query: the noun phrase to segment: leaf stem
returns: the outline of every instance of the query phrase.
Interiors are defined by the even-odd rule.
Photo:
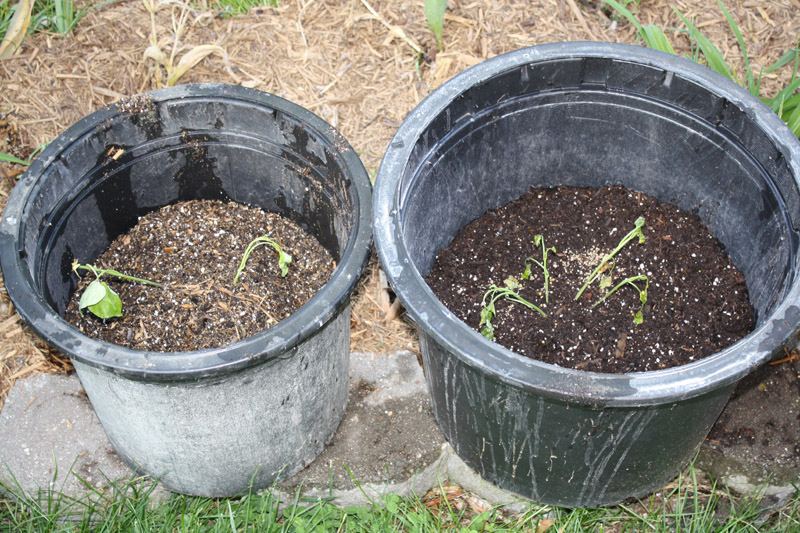
[[[250,255],[255,248],[264,245],[270,245],[278,252],[279,256],[278,262],[282,277],[285,277],[288,273],[288,269],[289,265],[292,261],[292,256],[284,252],[278,243],[265,234],[252,240],[248,245],[244,253],[236,273],[233,284],[236,285],[245,267]]]
[[[77,273],[79,269],[90,271],[99,279],[102,275],[111,275],[123,279],[159,287],[164,287],[161,283],[154,282],[149,280],[124,274],[112,269],[99,269],[90,264],[83,265],[75,261],[72,266],[72,270]]]
[[[604,256],[600,263],[589,276],[574,298],[577,301],[589,286],[599,275],[603,271],[603,267],[608,264],[621,249],[630,241],[637,237],[639,238],[639,243],[643,243],[645,240],[642,229],[645,223],[645,218],[639,216],[634,223],[635,227],[628,234],[623,237],[617,247],[609,253]]]

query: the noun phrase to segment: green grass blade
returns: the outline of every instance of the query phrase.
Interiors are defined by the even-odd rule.
[[[800,93],[799,93],[784,101],[784,110],[788,110],[792,109],[800,104]],[[798,81],[798,85],[800,85],[800,81]]]
[[[787,123],[787,125],[790,129],[796,136],[800,138],[800,106],[795,106],[791,112],[782,116],[783,120]]]
[[[729,12],[725,7],[721,0],[716,0],[719,6],[725,16],[730,27],[736,37],[744,62],[747,88],[750,93],[757,97],[759,96],[759,92],[758,86],[755,82],[745,44],[743,37],[735,21]]]
[[[636,18],[626,7],[619,3],[615,0],[603,0],[603,3],[608,5],[612,7],[617,13],[627,19],[638,31],[642,39],[646,42],[646,38],[645,33],[643,27]]]
[[[719,49],[682,14],[677,9],[673,7],[674,10],[684,23],[689,31],[690,37],[697,43],[706,59],[707,65],[709,68],[735,82],[736,82],[729,69]]]
[[[72,15],[69,3],[69,0],[54,0],[55,14],[55,25],[57,33],[64,35],[69,32],[68,21],[68,14]]]
[[[671,43],[662,30],[657,26],[652,24],[643,27],[642,30],[645,35],[645,42],[648,47],[657,50],[675,55],[675,52]]]
[[[4,162],[17,164],[27,166],[30,164],[30,161],[26,161],[6,153],[0,152],[0,162]]]
[[[800,49],[794,49],[788,51],[780,58],[775,62],[771,65],[764,68],[763,73],[767,74],[772,72],[788,64],[793,61],[797,62],[798,54]]]
[[[768,99],[766,103],[770,106],[773,111],[781,116],[787,107],[795,107],[798,103],[798,95],[793,95],[800,87],[800,78],[795,79],[777,93],[772,99]]]
[[[444,17],[447,5],[447,0],[424,0],[424,10],[427,21],[436,38],[438,46],[440,51],[444,50],[442,38],[442,34],[444,21]]]
[[[632,13],[623,5],[614,0],[603,0],[603,3],[607,4],[615,10],[621,16],[628,20],[636,29],[647,47],[669,53],[674,54],[674,50],[669,40],[659,26],[651,24],[644,27]]]

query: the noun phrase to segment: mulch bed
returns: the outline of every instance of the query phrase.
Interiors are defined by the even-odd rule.
[[[94,263],[96,267],[114,269],[125,274],[164,284],[163,289],[107,276],[102,277],[123,301],[123,317],[101,320],[85,309],[82,316],[78,311],[78,302],[83,291],[94,278],[92,274],[84,276],[67,309],[66,318],[86,335],[134,349],[161,352],[189,351],[224,346],[266,329],[282,320],[310,299],[329,279],[335,267],[332,257],[318,242],[295,223],[276,214],[235,203],[203,200],[186,202],[165,207],[144,216],[132,230],[114,240]],[[237,284],[232,284],[242,256],[251,240],[268,233],[292,259],[287,275],[283,277],[279,268],[277,251],[268,245],[254,249]]]
[[[719,244],[695,216],[640,193],[613,186],[600,189],[559,187],[552,189],[534,189],[500,209],[490,211],[464,227],[448,247],[440,251],[427,280],[434,292],[451,311],[479,332],[483,296],[493,283],[500,287],[511,275],[519,284],[518,295],[541,308],[547,316],[518,303],[513,303],[501,298],[495,305],[497,313],[492,322],[496,342],[518,353],[567,368],[616,373],[655,370],[689,363],[714,353],[746,336],[753,328],[753,310],[749,302],[744,276],[737,270]],[[613,269],[602,274],[614,280],[608,288],[600,289],[599,280],[592,283],[577,302],[573,299],[592,271],[631,229],[639,216],[644,217],[644,244],[634,238],[614,258]],[[543,235],[545,246],[558,251],[549,254],[547,267],[550,274],[549,304],[545,302],[543,270],[534,264],[529,281],[522,279],[526,258],[533,257],[542,263],[542,248],[534,245],[535,234]],[[596,308],[592,306],[609,290],[627,277],[646,274],[649,284],[644,306],[636,289],[626,284]],[[641,310],[642,324],[634,324],[634,314]],[[645,281],[636,282],[641,290]]]

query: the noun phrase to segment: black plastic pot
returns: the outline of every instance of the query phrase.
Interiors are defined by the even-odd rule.
[[[368,261],[371,238],[371,188],[365,169],[351,147],[328,124],[303,108],[272,95],[236,86],[212,84],[181,86],[129,98],[86,117],[60,136],[37,158],[11,193],[0,227],[0,257],[6,288],[24,321],[42,338],[72,359],[84,387],[115,449],[130,466],[161,479],[167,488],[191,494],[221,496],[269,486],[276,478],[289,476],[309,463],[332,437],[344,413],[349,387],[349,297]],[[312,299],[286,319],[266,331],[220,349],[165,354],[132,350],[86,337],[61,318],[78,279],[70,273],[71,261],[92,262],[114,238],[131,228],[142,215],[168,204],[191,199],[231,200],[277,212],[295,220],[325,246],[338,264],[330,280]]]
[[[388,148],[378,173],[374,198],[376,247],[391,285],[418,325],[427,379],[435,415],[444,434],[460,456],[488,480],[534,500],[564,506],[601,506],[650,492],[669,480],[691,459],[740,378],[767,359],[794,333],[799,323],[798,232],[800,221],[800,144],[778,117],[740,87],[689,60],[633,46],[598,43],[561,43],[520,50],[487,61],[460,74],[435,91],[408,115]],[[757,316],[755,331],[733,346],[693,364],[661,371],[613,375],[568,370],[524,358],[492,342],[462,323],[438,301],[423,279],[440,251],[469,221],[522,195],[532,186],[602,186],[616,183],[697,213],[726,248],[744,275]]]

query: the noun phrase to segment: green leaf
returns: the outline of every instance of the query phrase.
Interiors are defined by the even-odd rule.
[[[427,21],[436,38],[440,52],[444,50],[442,38],[442,34],[444,21],[444,17],[447,5],[447,0],[424,0],[424,10]]]
[[[770,73],[788,64],[793,61],[795,61],[798,56],[799,49],[794,49],[788,51],[780,58],[773,64],[768,66],[763,69],[763,73],[766,74]]]
[[[481,332],[482,335],[490,340],[494,340],[494,336],[493,329],[491,322],[487,322],[485,327],[484,328]]]
[[[641,310],[637,311],[634,317],[634,322],[637,326],[643,323],[643,316]]]
[[[385,499],[386,509],[388,511],[393,515],[398,513],[399,509],[398,500],[399,502],[399,497],[395,494],[388,494]]]
[[[106,284],[94,279],[84,291],[79,302],[79,310],[83,309],[96,304],[102,300],[106,295]]]
[[[697,43],[706,59],[707,65],[709,68],[735,82],[736,82],[727,65],[722,54],[716,46],[701,32],[679,11],[673,7],[674,10],[684,23],[688,29],[691,38]]]
[[[790,129],[796,136],[800,137],[800,106],[794,108],[794,111],[788,116],[784,119]]]
[[[285,277],[288,273],[288,267],[291,263],[293,259],[292,256],[282,251],[283,250],[276,246],[279,253],[279,269],[280,267],[282,277]]]
[[[122,305],[121,300],[117,294],[104,282],[100,282],[105,290],[105,296],[98,302],[87,307],[91,312],[100,318],[105,319],[122,316]]]
[[[479,326],[483,326],[485,324],[490,324],[493,317],[495,313],[494,304],[490,304],[489,306],[482,308],[480,314],[481,320]]]
[[[530,258],[526,259],[526,266],[524,271],[521,276],[521,279],[525,280],[529,280],[530,279],[531,271],[531,264],[527,261],[532,259],[533,258]]]
[[[725,7],[721,0],[716,0],[719,6],[726,18],[728,23],[737,39],[739,47],[742,53],[746,73],[747,90],[757,97],[759,96],[759,89],[755,82],[748,56],[745,42],[737,24],[729,12]]]
[[[633,14],[625,7],[621,4],[613,0],[603,0],[603,3],[610,5],[613,8],[621,15],[637,28],[642,39],[646,39],[644,31],[642,26]]]
[[[783,112],[788,108],[794,107],[800,103],[800,95],[792,96],[795,91],[800,87],[800,77],[792,81],[785,87],[776,94],[776,96],[766,102],[777,115],[782,116]]]
[[[30,162],[23,160],[12,155],[0,152],[0,161],[5,162],[17,164],[25,166],[28,166]]]
[[[599,287],[601,290],[610,287],[612,284],[612,280],[610,276],[606,276],[602,278],[599,284]]]
[[[674,55],[675,53],[670,41],[658,26],[651,24],[641,28],[640,33],[642,33],[646,45],[650,48],[664,52],[666,52]]]

